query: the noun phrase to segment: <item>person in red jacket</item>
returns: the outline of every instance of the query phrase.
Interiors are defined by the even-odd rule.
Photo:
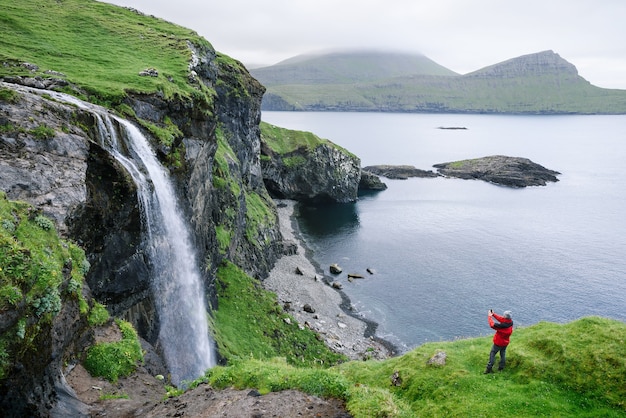
[[[495,357],[498,352],[500,353],[499,371],[504,369],[506,361],[506,349],[509,344],[511,335],[513,331],[513,324],[510,311],[504,311],[503,315],[501,316],[493,312],[493,310],[489,310],[488,315],[489,326],[496,331],[493,338],[493,345],[491,350],[487,367],[484,374],[493,373],[492,369],[495,362]],[[498,322],[496,324],[493,318],[495,318]]]

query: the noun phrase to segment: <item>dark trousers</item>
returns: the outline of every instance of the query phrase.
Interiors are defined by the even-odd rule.
[[[487,365],[487,369],[492,369],[495,362],[495,357],[498,352],[500,353],[500,359],[499,368],[500,370],[504,369],[506,360],[506,350],[507,346],[499,346],[494,343],[490,352],[489,361]]]

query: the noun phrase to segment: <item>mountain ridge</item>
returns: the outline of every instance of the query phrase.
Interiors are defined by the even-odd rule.
[[[299,61],[296,68],[286,60],[280,67],[274,66],[249,71],[268,89],[263,100],[263,110],[340,111],[370,111],[393,112],[550,114],[626,114],[626,90],[604,89],[593,85],[578,74],[576,67],[551,49],[539,52],[520,56],[461,75],[456,73],[444,75],[426,71],[400,74],[389,77],[384,76],[392,72],[377,71],[378,79],[357,76],[366,72],[367,68],[360,68],[358,73],[351,75],[343,74],[344,68],[333,66],[333,60],[325,61],[327,67],[321,70],[317,67],[317,72],[322,71],[326,74],[338,74],[335,78],[309,78],[307,82],[286,76],[289,72],[308,72],[307,61]],[[370,52],[369,61],[380,67],[387,65],[394,68],[397,56],[379,52]]]
[[[540,74],[550,73],[567,74],[577,76],[579,75],[576,67],[564,59],[557,53],[551,50],[545,50],[536,53],[526,54],[484,67],[466,74],[463,76],[501,76],[510,73],[524,74],[526,75],[535,73]]]
[[[358,82],[371,81],[415,74],[426,75],[458,75],[458,74],[438,64],[424,55],[370,50],[352,50],[350,51],[299,55],[282,61],[274,65],[250,70],[256,78],[261,78],[266,87],[277,83],[298,84],[335,84],[339,82]]]

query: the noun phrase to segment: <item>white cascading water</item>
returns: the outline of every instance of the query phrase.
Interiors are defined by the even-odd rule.
[[[213,344],[209,336],[207,320],[207,312],[202,285],[202,281],[188,227],[177,204],[176,196],[167,173],[156,157],[147,140],[137,128],[126,120],[116,118],[127,140],[126,144],[133,159],[125,158],[120,152],[121,147],[115,136],[115,130],[109,120],[109,128],[105,131],[111,135],[112,153],[125,167],[131,174],[137,184],[139,197],[143,211],[147,242],[153,276],[151,280],[155,302],[160,322],[159,339],[173,384],[179,385],[184,381],[192,380],[204,374],[207,369],[215,365]],[[139,160],[148,174],[143,174],[135,162]]]
[[[145,241],[151,264],[153,298],[160,320],[159,343],[169,370],[172,383],[179,386],[202,375],[216,363],[214,344],[208,330],[207,313],[201,277],[188,226],[178,205],[175,193],[166,170],[159,162],[148,141],[138,128],[126,120],[112,116],[72,97],[55,93],[58,98],[92,110],[98,121],[101,146],[113,155],[128,171],[137,185],[139,202],[144,216]]]

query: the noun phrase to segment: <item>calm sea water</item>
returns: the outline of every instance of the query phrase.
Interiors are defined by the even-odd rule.
[[[511,310],[518,327],[543,321],[566,322],[592,314],[626,321],[626,116],[523,116],[286,112],[263,112],[262,120],[287,128],[311,131],[344,147],[362,158],[362,166],[377,164],[409,164],[425,170],[438,163],[497,154],[525,157],[561,173],[559,182],[543,187],[510,189],[478,181],[439,179],[384,180],[388,190],[363,196],[354,204],[300,207],[299,226],[316,262],[329,274],[328,265],[338,262],[345,272],[337,278],[360,314],[379,323],[377,334],[406,350],[424,342],[490,334],[485,313],[492,307],[496,312]],[[362,273],[366,278],[348,282],[347,273]],[[440,126],[466,127],[466,130],[440,130]],[[365,273],[368,267],[376,274]]]

